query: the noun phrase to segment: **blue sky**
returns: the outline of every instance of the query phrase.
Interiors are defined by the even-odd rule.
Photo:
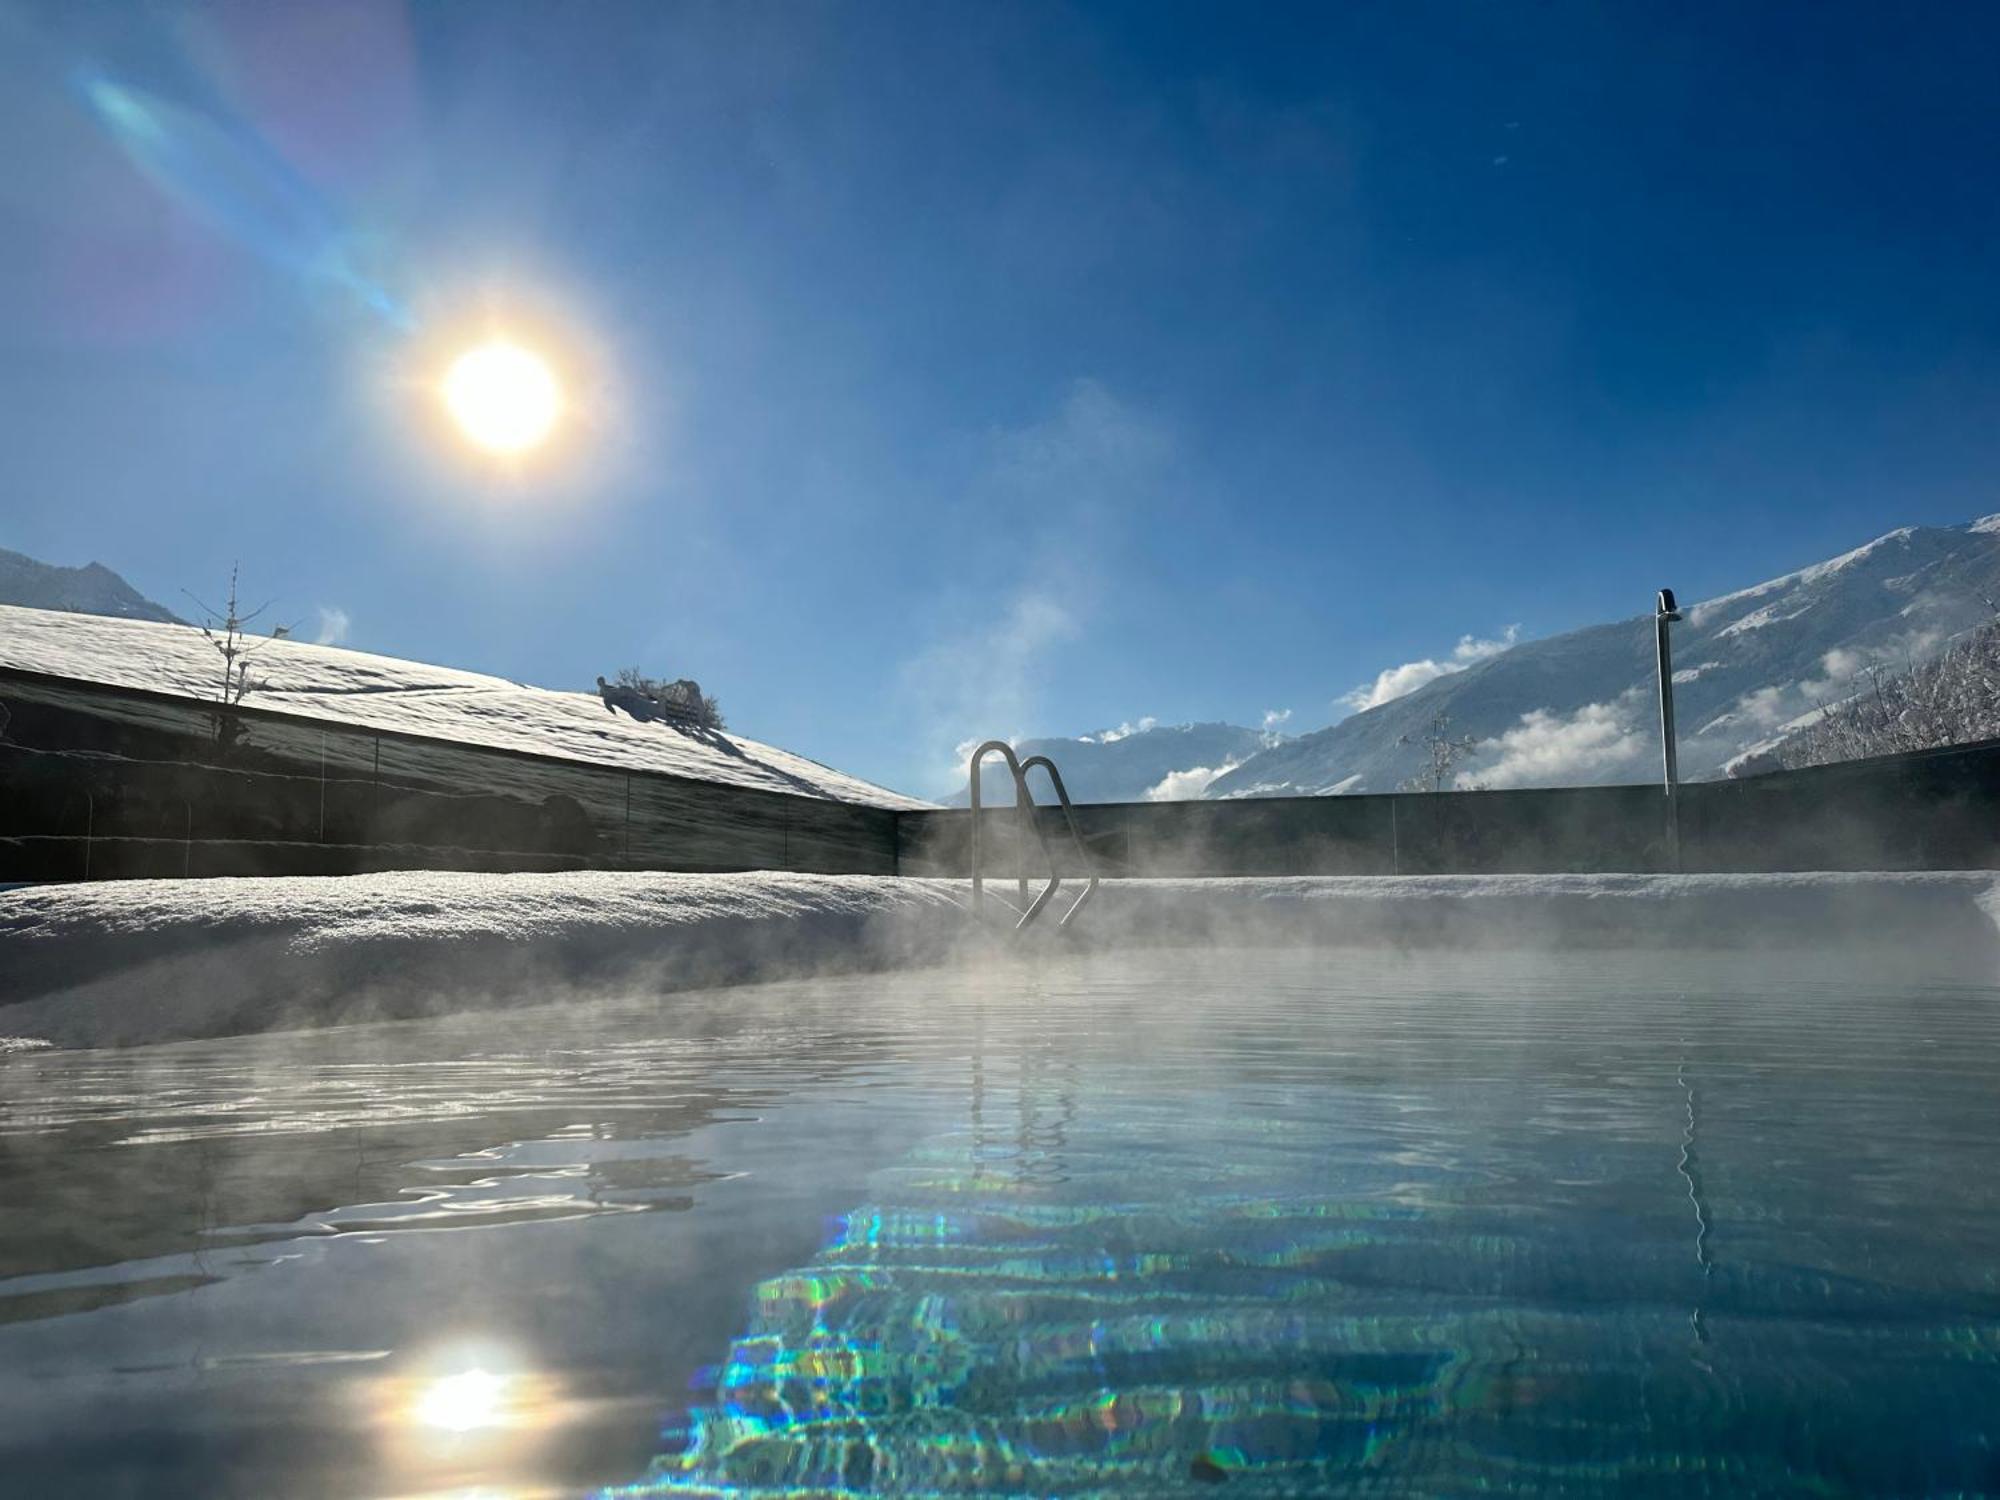
[[[1998,10],[1980,6],[633,4],[264,5],[10,7],[0,11],[1,544],[56,562],[105,561],[163,603],[217,587],[232,560],[308,632],[337,609],[355,646],[573,687],[627,662],[704,681],[740,730],[913,792],[942,791],[953,746],[971,735],[1081,732],[1145,716],[1322,726],[1377,672],[1516,625],[1529,637],[1639,611],[1662,582],[1696,599],[1844,550],[1886,529],[2000,511]],[[528,331],[558,354],[575,406],[552,453],[512,471],[443,438],[433,389],[442,353],[481,319]],[[88,104],[92,78],[137,92],[169,135],[149,165]]]

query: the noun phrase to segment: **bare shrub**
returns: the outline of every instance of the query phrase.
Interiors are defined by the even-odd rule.
[[[663,680],[650,677],[635,665],[619,669],[614,679],[616,686],[638,693],[656,705],[662,717],[673,721],[688,722],[705,729],[720,731],[726,728],[718,698],[702,691],[698,683],[691,679]]]
[[[1403,744],[1422,743],[1428,751],[1428,765],[1415,776],[1400,783],[1399,791],[1437,792],[1458,788],[1455,767],[1475,751],[1477,740],[1470,736],[1452,736],[1450,715],[1441,709],[1435,712],[1420,741],[1414,741],[1406,735],[1398,742]]]
[[[203,619],[198,628],[221,657],[222,668],[217,701],[225,705],[234,706],[262,685],[250,675],[248,659],[273,641],[290,635],[290,627],[278,626],[268,636],[252,640],[244,629],[269,608],[269,600],[245,614],[241,612],[239,602],[239,564],[232,563],[225,611],[218,611],[187,590],[182,590],[202,611]]]
[[[1771,752],[1779,766],[1795,768],[1938,747],[2000,737],[2000,620],[1967,635],[1934,659],[1891,673],[1875,665],[1863,670],[1866,685],[1842,702],[1829,705],[1778,743]]]

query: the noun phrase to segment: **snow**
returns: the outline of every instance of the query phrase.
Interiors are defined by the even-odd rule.
[[[1298,785],[1290,780],[1258,782],[1244,787],[1229,789],[1219,800],[1246,800],[1262,798],[1303,795]]]
[[[2000,532],[2000,513],[1982,517],[1970,523],[1968,530],[1974,533],[1985,534]]]
[[[1810,604],[1788,612],[1781,612],[1778,604],[1772,604],[1754,610],[1715,633],[1718,638],[1732,636],[1799,618],[1810,610]]]
[[[1916,527],[1902,527],[1882,535],[1846,553],[1737,591],[1698,602],[1689,611],[1691,623],[1701,625],[1721,607],[1780,591],[1810,584],[1837,573],[1868,557],[1883,547],[1907,539],[1915,534]],[[1981,530],[1980,523],[1974,523],[1970,530]]]
[[[1117,945],[1267,945],[1305,943],[1381,948],[1465,947],[1499,949],[1622,947],[1757,950],[1840,947],[1886,954],[1912,968],[1930,964],[1990,981],[2000,974],[2000,875],[1989,872],[1723,875],[1524,875],[1252,878],[1107,882],[1079,920],[1081,936]]]
[[[1148,733],[1158,726],[1158,720],[1152,716],[1144,716],[1136,722],[1124,721],[1116,728],[1099,731],[1095,735],[1087,734],[1078,737],[1078,742],[1085,744],[1095,743],[1109,745],[1137,734]]]
[[[948,884],[882,877],[755,874],[713,876],[610,871],[522,875],[424,871],[350,876],[126,881],[0,889],[0,1032],[76,1045],[102,1045],[404,1017],[443,1010],[555,1001],[585,985],[650,993],[835,967],[876,967],[915,960],[964,929],[964,899]]]
[[[1794,575],[1797,582],[1802,584],[1811,583],[1842,570],[1888,545],[1908,539],[1916,533],[1917,527],[1905,526],[1891,531],[1849,552],[1804,568]]]
[[[1160,781],[1145,790],[1142,800],[1152,802],[1198,800],[1211,782],[1235,768],[1236,762],[1226,762],[1216,766],[1197,766],[1168,772]]]
[[[286,639],[255,638],[249,671],[256,686],[246,705],[347,724],[709,781],[890,808],[931,806],[786,751],[734,735],[706,735],[608,713],[597,694],[535,688],[488,675]],[[221,661],[210,642],[193,627],[0,605],[0,666],[198,698],[214,697]]]
[[[403,872],[363,876],[113,882],[0,890],[0,1035],[77,1046],[114,1045],[552,1002],[590,992],[663,998],[668,992],[798,974],[1020,957],[1050,946],[1331,944],[1370,947],[1642,947],[1774,949],[1841,945],[1889,952],[1912,966],[1959,962],[1988,979],[2000,972],[2000,877],[1990,873],[1809,875],[1341,877],[1107,881],[1071,931],[1008,932],[1009,909],[996,898],[983,926],[971,917],[964,882],[883,877],[764,874],[706,876],[627,872],[492,875],[460,872]]]
[[[1723,778],[1734,778],[1779,768],[1773,754],[1783,742],[1785,735],[1779,734],[1753,743],[1723,763],[1721,770]]]

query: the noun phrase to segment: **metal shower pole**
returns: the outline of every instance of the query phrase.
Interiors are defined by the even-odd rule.
[[[1669,626],[1682,619],[1673,591],[1664,587],[1657,593],[1655,619],[1659,706],[1663,761],[1663,779],[1668,811],[1667,833],[1672,867],[1677,872],[1681,867],[1681,857],[1677,787],[1679,782]]]

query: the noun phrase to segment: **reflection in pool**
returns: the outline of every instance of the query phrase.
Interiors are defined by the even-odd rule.
[[[0,1469],[26,1492],[348,1495],[1099,1493],[1978,1491],[2000,1486],[1999,994],[1966,982],[1890,983],[1806,956],[1754,970],[1743,958],[1376,956],[1299,951],[1056,961],[985,976],[927,972],[104,1054],[27,1054],[0,1061]]]

